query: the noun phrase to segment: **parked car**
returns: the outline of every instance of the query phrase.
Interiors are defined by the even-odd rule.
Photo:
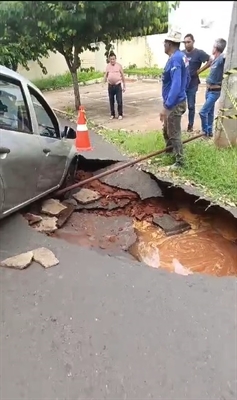
[[[19,74],[0,65],[0,219],[21,208],[37,200],[62,186],[72,167],[76,164],[77,156],[77,151],[73,141],[67,139],[75,139],[76,133],[73,129],[66,126],[61,130],[59,122],[55,114],[37,87]]]

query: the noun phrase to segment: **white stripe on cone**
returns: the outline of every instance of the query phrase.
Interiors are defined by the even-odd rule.
[[[79,124],[81,125],[77,125],[77,131],[82,132],[88,131],[88,129],[86,125],[87,124]]]

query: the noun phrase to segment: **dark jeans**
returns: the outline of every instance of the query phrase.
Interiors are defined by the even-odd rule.
[[[195,113],[196,95],[198,88],[198,86],[193,86],[195,87],[188,88],[186,92],[188,108],[188,126],[192,128],[194,123]]]
[[[108,86],[108,90],[110,106],[111,116],[114,116],[115,118],[115,96],[116,98],[118,110],[118,114],[119,116],[123,116],[123,110],[122,91],[122,87],[121,82],[120,84],[114,85],[109,84]]]
[[[213,132],[214,111],[216,101],[219,99],[221,91],[219,90],[216,91],[212,90],[208,90],[207,89],[205,98],[206,100],[199,113],[201,120],[202,128],[202,132],[207,136],[212,136]]]
[[[180,163],[182,162],[183,154],[183,147],[181,137],[181,118],[184,113],[185,113],[186,109],[186,101],[183,101],[175,106],[167,118],[164,123],[163,130],[163,134],[166,144],[167,147],[172,145],[172,150],[176,158],[176,162]]]

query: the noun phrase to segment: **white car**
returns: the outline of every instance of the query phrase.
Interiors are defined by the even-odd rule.
[[[73,129],[66,126],[61,131],[57,117],[38,88],[29,81],[17,73],[0,65],[0,219],[59,188],[64,183],[67,176],[77,164],[78,154],[73,141],[67,139],[75,139],[76,133]]]

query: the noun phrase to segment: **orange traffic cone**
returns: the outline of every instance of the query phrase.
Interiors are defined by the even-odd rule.
[[[78,151],[88,151],[92,150],[91,144],[90,141],[89,134],[86,122],[85,110],[83,106],[80,106],[79,109],[77,124],[76,137],[76,141],[75,145]]]

